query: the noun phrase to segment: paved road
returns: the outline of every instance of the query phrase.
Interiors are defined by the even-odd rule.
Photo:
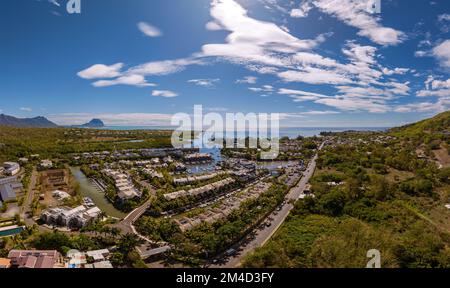
[[[286,197],[288,203],[282,207],[282,210],[275,212],[278,214],[271,214],[271,227],[264,226],[264,228],[256,229],[254,239],[244,246],[234,248],[239,251],[237,255],[231,257],[224,263],[208,266],[212,268],[232,268],[240,266],[241,262],[244,258],[247,255],[255,249],[266,244],[268,240],[272,237],[285,220],[295,205],[289,203],[289,200],[297,201],[302,196],[304,196],[305,189],[316,168],[316,161],[318,157],[317,153],[308,166],[302,178],[299,182],[289,193]],[[319,148],[320,151],[323,147],[324,143]]]
[[[116,227],[121,229],[124,233],[133,233],[137,234],[133,226],[133,223],[138,220],[138,218],[144,214],[146,210],[150,207],[150,204],[151,200],[148,200],[148,201],[128,214],[122,221],[115,225]]]
[[[34,167],[30,178],[30,182],[26,193],[26,197],[23,204],[22,203],[21,212],[21,219],[25,219],[24,220],[27,225],[34,225],[34,221],[26,216],[31,209],[31,205],[33,201],[34,197],[34,189],[35,187],[38,174],[35,168]]]

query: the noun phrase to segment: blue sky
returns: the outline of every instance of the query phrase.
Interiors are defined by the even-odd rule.
[[[368,13],[368,0],[130,0],[81,0],[82,14],[68,14],[65,8],[67,0],[1,0],[0,5],[0,61],[2,69],[0,80],[0,113],[24,117],[43,115],[59,124],[79,124],[97,116],[110,125],[167,125],[173,113],[192,111],[194,105],[202,104],[206,112],[276,112],[282,115],[282,126],[315,127],[386,127],[412,122],[450,109],[450,2],[433,0],[381,0],[381,14]]]

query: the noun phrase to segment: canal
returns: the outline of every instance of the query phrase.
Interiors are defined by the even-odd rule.
[[[85,175],[80,169],[79,167],[70,167],[72,174],[75,178],[79,185],[79,191],[82,197],[87,197],[91,198],[96,205],[100,209],[109,216],[122,219],[127,215],[117,209],[109,202],[104,193],[93,184],[90,179],[88,179]]]

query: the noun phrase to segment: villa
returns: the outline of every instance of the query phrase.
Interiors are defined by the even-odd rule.
[[[122,200],[127,200],[136,198],[140,198],[143,194],[135,188],[132,182],[126,174],[110,169],[104,169],[102,172],[113,179],[115,182],[115,186],[118,191],[118,197]]]
[[[61,257],[60,253],[55,250],[48,251],[30,250],[11,250],[8,255],[8,257],[11,261],[11,266],[19,268],[45,268],[43,269],[54,268],[59,262],[60,264]]]
[[[62,207],[49,209],[43,212],[40,217],[42,221],[49,225],[64,226],[68,228],[81,228],[85,226],[94,220],[99,218],[102,212],[98,207],[88,207],[83,205],[72,209],[73,208]]]
[[[12,162],[6,162],[3,164],[4,170],[5,168],[4,173],[5,174],[9,176],[13,176],[19,173],[20,171],[20,166],[18,163]]]

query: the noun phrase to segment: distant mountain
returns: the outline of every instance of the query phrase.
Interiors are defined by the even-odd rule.
[[[105,126],[105,125],[102,120],[98,119],[92,119],[91,121],[85,124],[79,126],[79,127],[86,128],[101,128]]]
[[[23,128],[53,128],[58,127],[58,125],[50,121],[46,118],[41,116],[40,117],[30,118],[17,118],[12,116],[1,114],[0,115],[0,126],[7,126]]]

